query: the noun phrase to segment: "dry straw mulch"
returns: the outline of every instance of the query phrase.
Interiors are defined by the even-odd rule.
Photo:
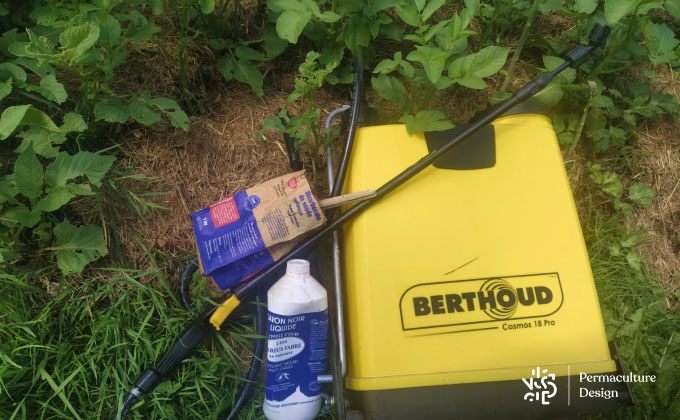
[[[172,258],[180,260],[195,251],[191,218],[192,213],[241,190],[292,171],[289,166],[284,142],[281,133],[266,133],[262,139],[255,139],[265,118],[272,116],[284,105],[294,112],[297,108],[286,103],[286,97],[294,89],[292,77],[279,86],[266,89],[264,97],[258,97],[247,87],[237,86],[234,90],[232,84],[213,93],[204,115],[192,117],[189,132],[170,128],[134,131],[120,144],[124,156],[119,165],[136,167],[135,171],[156,178],[151,182],[136,182],[129,186],[136,191],[153,191],[165,193],[152,198],[154,202],[168,210],[154,209],[143,223],[133,217],[124,216],[126,227],[119,230],[126,252],[139,268],[149,268],[145,252],[134,237],[138,237],[146,244],[156,248]],[[319,155],[316,159],[317,177],[309,173],[319,196],[325,196],[325,162]],[[339,98],[321,94],[317,104],[326,114],[344,102]]]

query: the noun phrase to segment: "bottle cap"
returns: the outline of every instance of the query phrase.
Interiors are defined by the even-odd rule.
[[[310,266],[309,261],[301,259],[294,259],[287,262],[287,266],[286,273],[289,274],[310,274]]]

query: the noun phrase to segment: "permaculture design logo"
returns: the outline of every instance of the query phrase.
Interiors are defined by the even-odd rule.
[[[539,401],[543,405],[547,405],[551,404],[548,400],[556,395],[557,388],[554,382],[555,378],[555,373],[548,373],[548,369],[541,369],[538,366],[532,370],[530,378],[522,378],[522,380],[529,390],[524,396],[524,399],[532,402]]]

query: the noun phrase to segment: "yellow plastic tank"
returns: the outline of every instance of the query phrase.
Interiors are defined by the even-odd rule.
[[[497,382],[518,384],[522,389],[521,379],[531,377],[533,368],[545,368],[558,377],[586,373],[612,372],[618,370],[609,349],[589,261],[568,179],[550,118],[535,113],[505,116],[492,123],[492,164],[479,169],[428,168],[378,202],[346,226],[344,232],[345,305],[348,342],[347,389],[362,392],[401,390],[399,400],[410,400],[403,390],[461,384]],[[345,187],[346,192],[377,188],[429,152],[424,133],[407,133],[403,124],[361,127],[358,131]]]

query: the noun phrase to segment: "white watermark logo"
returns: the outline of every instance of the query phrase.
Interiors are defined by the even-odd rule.
[[[557,388],[554,382],[555,380],[555,373],[548,373],[548,369],[542,369],[538,366],[532,370],[530,378],[522,378],[522,380],[529,390],[524,396],[524,399],[532,402],[539,401],[543,405],[550,405],[549,399],[555,396],[557,392]]]

